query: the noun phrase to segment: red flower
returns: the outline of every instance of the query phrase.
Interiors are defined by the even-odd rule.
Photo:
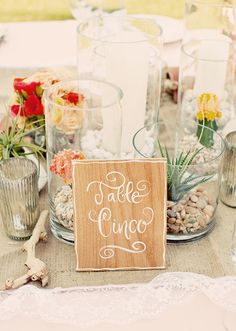
[[[24,104],[24,114],[26,117],[42,115],[44,114],[44,108],[41,102],[35,94],[31,94],[33,95],[29,95],[27,99]]]
[[[61,97],[71,103],[75,104],[75,105],[79,103],[84,100],[84,96],[81,94],[79,94],[74,92],[70,92],[66,94],[63,97]]]
[[[24,106],[16,105],[12,105],[11,108],[11,112],[14,117],[18,115],[18,114],[20,110],[20,116],[24,116]]]
[[[14,81],[13,85],[15,90],[18,91],[19,91],[22,81],[26,78],[15,78]]]
[[[23,90],[25,92],[29,95],[33,95],[31,94],[35,93],[37,85],[38,86],[40,86],[40,82],[35,82],[27,83],[23,81],[25,79],[23,78],[18,78],[14,79],[14,87],[15,91],[19,92],[21,95]]]

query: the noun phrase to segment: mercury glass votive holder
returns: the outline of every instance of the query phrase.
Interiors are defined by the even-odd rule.
[[[236,131],[232,132],[230,132],[225,138],[226,144],[226,148],[223,157],[221,171],[221,184],[220,197],[222,202],[227,205],[227,206],[236,208]]]
[[[15,240],[26,240],[31,236],[38,219],[39,213],[39,204],[38,181],[37,167],[34,162],[26,158],[20,157],[18,158],[12,158],[0,162],[0,217],[2,220],[5,231],[8,237]]]

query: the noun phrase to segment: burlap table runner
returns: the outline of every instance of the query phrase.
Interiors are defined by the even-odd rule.
[[[200,273],[208,276],[215,277],[230,275],[236,275],[236,271],[232,262],[230,248],[232,241],[232,235],[234,224],[236,219],[235,210],[220,204],[218,209],[217,224],[214,230],[207,237],[195,242],[187,244],[170,244],[167,248],[167,268],[163,271],[152,270],[144,271],[126,271],[92,272],[81,273],[75,272],[75,258],[74,247],[65,244],[55,239],[49,231],[49,238],[48,243],[41,243],[37,246],[36,251],[37,256],[47,263],[50,273],[49,287],[71,287],[81,285],[123,284],[124,283],[147,282],[162,272],[189,272]],[[15,278],[23,274],[27,270],[24,266],[25,258],[25,254],[21,250],[22,243],[13,241],[7,238],[1,223],[0,230],[0,285],[5,283],[6,278]],[[47,191],[45,188],[41,195],[41,208],[43,209],[47,204]]]
[[[148,282],[162,272],[189,272],[200,273],[208,276],[215,277],[230,275],[236,275],[236,270],[232,262],[230,249],[231,247],[233,230],[236,219],[236,210],[220,204],[218,208],[216,228],[208,236],[198,241],[187,244],[170,244],[167,248],[167,268],[163,271],[154,270],[142,271],[119,271],[91,272],[81,273],[75,272],[75,255],[74,248],[63,243],[54,238],[49,231],[49,239],[47,244],[40,243],[37,247],[36,252],[37,256],[47,263],[50,275],[49,287],[71,287],[81,285],[123,284],[125,283]],[[0,288],[7,278],[15,278],[23,274],[27,270],[24,266],[25,258],[25,254],[21,250],[22,243],[12,241],[6,237],[1,223],[0,226]],[[168,128],[171,132],[175,133],[175,122],[176,106],[166,102],[161,113],[161,118],[173,118],[173,121],[168,122]],[[40,195],[41,209],[47,208],[48,200],[47,189],[45,188]]]

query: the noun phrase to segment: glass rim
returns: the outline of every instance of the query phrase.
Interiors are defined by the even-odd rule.
[[[210,2],[209,4],[209,0],[186,0],[186,4],[190,4],[190,3],[194,4],[198,4],[203,5],[210,7],[212,6],[217,7],[226,7],[233,8],[236,6],[236,2],[235,4],[225,3],[227,2],[221,2],[221,3],[216,0],[214,1],[216,2]]]
[[[56,83],[48,87],[44,92],[44,98],[47,103],[60,109],[68,110],[68,109],[73,110],[84,111],[82,112],[94,111],[100,109],[104,109],[109,108],[118,103],[122,100],[124,95],[123,92],[120,87],[119,87],[112,83],[105,81],[97,79],[92,79],[87,78],[89,79],[76,79],[64,80]],[[52,100],[50,96],[50,93],[54,91],[57,87],[62,86],[66,84],[73,83],[78,83],[78,87],[79,86],[79,82],[83,83],[88,82],[92,82],[96,83],[109,87],[115,91],[116,91],[117,97],[115,101],[106,104],[101,106],[101,105],[93,107],[82,107],[76,106],[60,105]]]
[[[193,39],[185,43],[181,46],[181,53],[182,53],[186,56],[190,57],[190,58],[202,61],[209,62],[219,63],[230,62],[230,60],[229,58],[225,59],[209,59],[197,56],[187,51],[186,49],[192,42],[196,42],[199,44],[204,41],[211,42],[217,42],[221,43],[228,44],[232,47],[231,48],[233,47],[233,41],[229,39],[229,40],[218,39],[210,38],[212,39],[209,38],[205,39]],[[233,62],[234,62],[233,58],[232,61]]]
[[[121,16],[112,17],[110,16],[103,16],[102,19],[109,20],[120,20],[124,21],[135,20],[142,22],[150,22],[155,23],[156,27],[158,27],[160,33],[156,35],[152,35],[144,31],[144,35],[149,36],[147,38],[134,41],[112,41],[105,40],[101,38],[95,38],[91,36],[88,36],[86,33],[82,32],[82,28],[86,26],[89,22],[98,20],[98,19],[102,17],[100,16],[91,17],[84,21],[79,24],[77,28],[77,31],[81,36],[93,41],[100,42],[106,44],[115,44],[119,45],[126,44],[137,44],[146,42],[151,40],[155,40],[163,36],[163,30],[161,26],[152,18],[144,18],[138,17],[134,15],[126,15],[125,17]]]
[[[18,157],[10,157],[9,159],[3,160],[1,161],[0,166],[0,177],[2,181],[15,182],[25,180],[29,178],[34,176],[35,174],[37,175],[38,168],[37,167],[35,163],[30,159],[26,157],[22,156]],[[30,163],[33,167],[32,171],[30,173],[26,172],[28,173],[24,176],[20,178],[14,179],[9,178],[1,175],[3,172],[1,169],[1,165],[3,165],[6,163],[11,162],[11,163],[16,161],[16,160],[21,162],[22,161]]]
[[[193,168],[201,166],[201,165],[210,164],[222,156],[226,148],[226,144],[225,140],[222,135],[210,128],[206,128],[211,131],[219,137],[221,141],[221,145],[220,152],[217,156],[207,161],[198,163],[196,164],[191,164],[187,167],[189,168]],[[135,141],[138,136],[143,130],[147,128],[147,126],[144,126],[138,130],[133,137],[132,141],[135,151],[140,155],[145,158],[152,158],[153,156],[149,155],[151,156],[144,155],[137,147]],[[157,127],[164,123],[164,121],[159,121],[151,126],[150,128]],[[199,126],[204,127],[202,124],[198,124]],[[203,146],[203,150],[207,148]],[[179,167],[181,167],[177,165],[175,165],[173,166]]]

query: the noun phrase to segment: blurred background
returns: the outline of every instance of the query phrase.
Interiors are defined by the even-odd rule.
[[[0,0],[0,22],[26,21],[45,20],[64,20],[72,18],[71,9],[71,4],[75,1],[67,0]],[[124,0],[128,13],[135,13],[152,14],[168,16],[176,18],[182,18],[184,11],[184,0]],[[102,0],[104,8],[106,6],[108,10],[112,10],[112,6],[116,7],[119,0]],[[101,1],[101,0],[89,0],[92,6],[97,7]]]

